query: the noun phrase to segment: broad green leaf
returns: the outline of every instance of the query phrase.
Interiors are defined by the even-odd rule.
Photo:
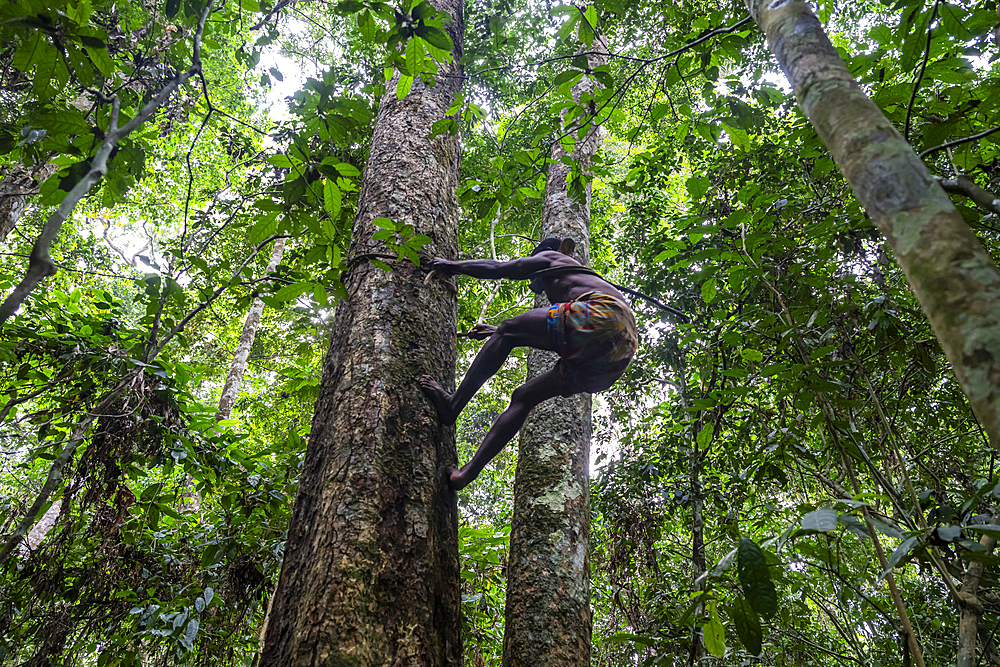
[[[763,634],[758,615],[743,596],[738,596],[735,602],[727,608],[737,634],[747,651],[753,655],[761,655]]]
[[[911,536],[898,545],[888,559],[886,571],[881,575],[880,579],[885,577],[888,572],[895,567],[906,557],[922,545],[921,541],[918,536]]]
[[[740,349],[740,356],[745,360],[749,362],[758,363],[763,360],[763,354],[761,351],[754,349]]]
[[[801,522],[801,529],[822,532],[826,532],[836,530],[837,524],[838,512],[833,509],[825,508],[810,512],[802,517]]]
[[[748,538],[741,536],[738,551],[738,576],[743,593],[753,609],[764,618],[770,618],[777,610],[777,594],[771,578],[768,564],[764,554],[757,544]]]
[[[329,179],[324,179],[323,193],[324,203],[324,208],[331,219],[335,220],[339,217],[342,205],[342,195],[340,189]]]
[[[425,30],[421,31],[420,36],[430,45],[444,51],[453,52],[454,46],[451,37],[444,31],[439,28],[432,26],[426,26]]]
[[[369,9],[365,9],[364,12],[359,13],[357,17],[357,21],[359,29],[365,41],[372,42],[377,31],[377,27]]]
[[[411,76],[416,76],[424,70],[424,61],[425,55],[422,40],[418,38],[411,38],[406,45],[405,61],[407,70]]]
[[[690,196],[692,201],[697,201],[703,198],[707,192],[709,187],[709,179],[706,177],[697,177],[693,176],[686,181],[686,187]]]
[[[406,97],[413,85],[413,76],[405,75],[400,75],[399,80],[398,78],[396,89],[397,99],[402,99]]]
[[[271,155],[267,160],[268,162],[276,167],[289,169],[294,167],[294,163],[288,155],[284,154]]]
[[[704,282],[701,287],[701,294],[703,299],[706,304],[711,303],[715,298],[717,294],[717,279],[713,277]]]
[[[277,212],[272,212],[256,220],[256,221],[250,229],[247,236],[248,243],[255,247],[269,237],[275,234],[277,230]]]
[[[345,177],[350,178],[355,178],[361,175],[359,171],[352,163],[340,162],[335,165],[336,170]]]
[[[594,40],[596,33],[596,14],[591,3],[585,12],[583,20],[579,20],[578,40],[588,46],[590,46]],[[589,13],[593,13],[594,21],[589,20]]]
[[[296,298],[308,292],[312,291],[313,285],[311,282],[301,281],[287,285],[281,288],[274,294],[274,298],[280,302],[286,302]]]
[[[714,432],[714,423],[706,423],[699,431],[696,437],[697,445],[701,448],[707,447],[711,442]]]
[[[67,10],[67,14],[72,21],[79,26],[85,26],[89,21],[92,10],[92,6],[90,0],[78,0],[68,5]]]
[[[706,649],[714,656],[721,659],[725,654],[725,632],[724,627],[719,617],[716,605],[717,604],[713,603],[708,606],[710,619],[703,627],[703,635]]]
[[[181,5],[181,0],[167,0],[165,6],[165,14],[168,19],[172,19],[177,13]]]

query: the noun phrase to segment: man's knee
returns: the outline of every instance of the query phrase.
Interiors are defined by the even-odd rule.
[[[496,336],[509,338],[518,334],[519,332],[518,325],[514,318],[508,318],[500,323],[493,335],[495,338]]]
[[[521,385],[514,389],[511,395],[511,404],[523,405],[529,403],[532,398],[532,392],[525,385]]]

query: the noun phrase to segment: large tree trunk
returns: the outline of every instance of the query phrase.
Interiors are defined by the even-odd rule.
[[[54,163],[45,163],[27,169],[19,165],[13,165],[0,182],[0,242],[4,241],[17,224],[27,205],[27,199],[39,193],[40,184],[51,176],[58,169]]]
[[[591,395],[586,393],[547,401],[531,413],[520,434],[515,484],[504,635],[503,660],[504,667],[576,667],[590,664],[592,620],[590,601],[590,514],[589,457],[591,438]],[[566,180],[570,168],[559,160],[566,153],[557,142],[553,148],[547,179],[542,222],[542,237],[572,238],[576,243],[575,259],[589,267],[590,229],[590,185],[581,201],[570,198]],[[586,168],[599,147],[598,131],[591,124],[591,131],[576,144],[573,156]],[[558,357],[553,353],[531,349],[528,358],[529,379],[551,368]],[[592,80],[585,76],[573,91],[576,98],[594,89]],[[603,57],[590,56],[591,68],[603,64]],[[540,295],[536,300],[535,307],[549,305]]]
[[[825,34],[817,17],[805,1],[746,0],[750,12],[767,36],[769,46],[792,86],[800,105],[872,220],[887,240],[951,364],[958,381],[995,448],[1000,450],[1000,271],[915,152],[858,85]]]
[[[456,496],[447,485],[446,468],[457,460],[453,427],[444,428],[418,385],[417,376],[454,377],[457,300],[438,280],[424,287],[422,271],[407,262],[394,262],[390,272],[372,265],[373,253],[386,253],[384,244],[372,240],[377,216],[406,222],[433,240],[427,252],[450,259],[457,256],[459,142],[455,136],[428,137],[433,122],[443,118],[462,82],[461,56],[464,6],[456,0],[436,0],[435,5],[455,18],[446,28],[455,44],[455,62],[440,66],[436,87],[426,88],[417,79],[407,98],[396,100],[394,80],[381,101],[362,186],[344,283],[350,297],[338,307],[317,404],[261,664],[271,666],[309,665],[453,667],[462,663]]]

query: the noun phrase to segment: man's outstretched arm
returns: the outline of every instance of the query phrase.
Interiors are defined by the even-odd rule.
[[[460,274],[482,279],[499,279],[503,278],[517,280],[527,279],[535,272],[551,267],[555,263],[552,255],[557,255],[563,262],[567,259],[565,255],[558,254],[554,251],[546,251],[536,255],[508,261],[500,261],[488,259],[480,259],[456,261],[436,258],[431,261],[430,268],[444,275]]]

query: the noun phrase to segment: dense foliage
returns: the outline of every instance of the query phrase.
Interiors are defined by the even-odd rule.
[[[592,556],[595,664],[910,664],[892,581],[929,665],[955,662],[960,611],[978,605],[980,663],[1000,664],[995,508],[1000,499],[994,456],[898,267],[797,106],[742,3],[602,0],[579,6],[492,0],[467,6],[464,94],[434,129],[463,137],[461,245],[466,256],[521,256],[537,239],[548,154],[554,141],[571,150],[577,136],[562,129],[579,117],[601,126],[603,145],[593,175],[572,169],[568,185],[578,197],[592,186],[592,255],[597,271],[685,311],[689,324],[637,300],[643,343],[625,378],[595,402]],[[111,135],[172,85],[143,123],[108,147],[106,175],[84,194],[50,240],[53,269],[0,330],[0,534],[13,550],[0,566],[0,664],[253,664],[278,571],[324,354],[349,257],[348,242],[374,119],[392,71],[401,73],[395,94],[433,83],[438,63],[452,57],[443,17],[426,2],[234,3],[170,0],[161,5],[84,0],[7,0],[0,4],[0,198],[26,202],[1,220],[0,286],[8,297],[41,257],[37,241]],[[1000,106],[993,0],[826,2],[818,10],[831,39],[862,86],[949,187],[964,218],[995,257],[1000,249],[997,203],[974,203],[958,176],[989,192],[1000,188],[1000,157],[991,124]],[[465,653],[470,665],[499,665],[515,451],[512,446],[460,495]],[[460,329],[498,321],[532,303],[525,284],[460,281]],[[525,372],[517,354],[468,406],[459,423],[460,458],[467,460]],[[266,303],[233,416],[218,422],[216,405],[253,299]],[[426,240],[406,225],[382,218],[380,267],[420,259]],[[288,76],[301,88],[269,112],[270,89]],[[580,52],[608,45],[608,64],[590,72]],[[574,101],[570,89],[584,75],[598,82],[597,92]],[[264,268],[278,238],[289,242],[275,271]],[[459,339],[466,366],[476,344]],[[875,547],[884,550],[892,576],[878,563]]]

